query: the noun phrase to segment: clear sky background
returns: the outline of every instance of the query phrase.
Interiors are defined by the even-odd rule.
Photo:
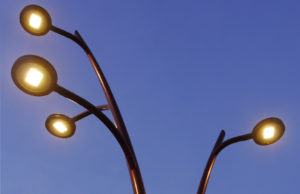
[[[26,54],[35,54],[45,57],[55,66],[59,77],[59,84],[76,92],[96,104],[104,104],[104,97],[86,57],[79,47],[69,40],[50,32],[46,36],[36,37],[25,32],[19,22],[19,13],[25,5],[34,3],[42,6],[48,10],[55,25],[70,31],[79,30],[99,60],[115,95],[128,128],[141,168],[148,194],[187,194],[196,192],[201,175],[211,149],[221,129],[225,129],[228,137],[250,132],[255,124],[265,117],[276,116],[284,120],[287,127],[285,135],[278,143],[268,147],[261,147],[250,141],[234,145],[222,152],[217,161],[207,190],[207,194],[298,194],[300,181],[300,86],[300,0],[143,0],[27,1],[1,0],[0,5],[1,125],[1,194],[105,194],[132,194],[131,186],[124,157],[117,143],[107,129],[92,116],[77,124],[77,132],[72,138],[64,140],[53,137],[45,130],[44,123],[48,115],[58,112],[73,116],[84,109],[56,94],[43,97],[33,97],[23,93],[13,84],[10,73],[13,62],[20,56]]]

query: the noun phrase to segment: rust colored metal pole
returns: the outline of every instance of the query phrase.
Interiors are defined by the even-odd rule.
[[[134,165],[133,161],[132,163],[131,152],[128,146],[128,145],[114,125],[106,115],[101,112],[98,108],[91,103],[85,99],[70,91],[58,85],[57,85],[55,89],[55,93],[56,92],[62,96],[75,102],[80,105],[86,109],[92,114],[98,118],[111,132],[121,147],[125,155],[128,162],[129,166],[134,166]]]
[[[135,164],[132,152],[126,141],[123,137],[121,133],[119,133],[119,132],[115,126],[106,115],[101,112],[101,110],[92,104],[88,101],[74,93],[58,85],[55,89],[56,92],[61,95],[77,103],[88,110],[91,114],[95,115],[111,132],[114,136],[121,147],[124,153],[128,165],[130,176],[133,178],[132,183],[134,192],[140,192],[140,187],[139,183],[137,179],[137,176],[135,168],[136,168],[136,164]]]
[[[107,99],[108,105],[109,110],[111,111],[117,128],[122,135],[130,150],[131,157],[130,157],[132,161],[129,161],[135,165],[128,165],[132,186],[135,194],[146,194],[140,170],[132,144],[126,127],[119,109],[115,99],[108,83],[103,72],[100,67],[96,59],[86,43],[81,36],[78,31],[75,31],[75,35],[52,25],[51,30],[76,42],[85,52],[95,72]]]
[[[197,194],[205,194],[209,180],[211,173],[217,157],[220,152],[225,148],[230,145],[235,143],[248,140],[252,138],[252,134],[251,133],[239,136],[234,137],[229,139],[225,141],[223,141],[225,136],[225,131],[222,130],[211,152],[210,156],[208,160],[201,179],[197,192]]]
[[[216,159],[215,150],[219,145],[221,145],[224,139],[225,135],[225,131],[223,130],[222,130],[219,135],[212,150],[209,158],[206,164],[206,166],[203,172],[203,173],[199,186],[197,193],[198,194],[204,194],[206,190],[207,186],[210,176],[212,169]]]

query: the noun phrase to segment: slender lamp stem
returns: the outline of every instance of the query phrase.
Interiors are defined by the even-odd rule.
[[[252,139],[252,135],[251,133],[235,137],[229,139],[225,141],[223,141],[225,137],[225,132],[223,129],[220,133],[218,138],[211,152],[210,156],[208,160],[201,179],[198,189],[197,194],[205,194],[209,180],[211,173],[217,157],[220,152],[225,148],[230,145],[235,143]]]
[[[102,121],[115,137],[122,149],[126,158],[130,175],[132,179],[131,179],[134,191],[137,193],[140,193],[140,189],[139,185],[141,184],[139,179],[137,178],[139,169],[137,169],[136,163],[135,163],[132,152],[126,141],[116,128],[114,124],[110,121],[108,117],[104,114],[95,106],[88,101],[74,93],[58,85],[57,85],[55,89],[56,92],[61,95],[77,103],[88,110],[88,111],[94,115],[101,121]]]
[[[105,94],[108,104],[109,109],[112,113],[117,129],[123,137],[130,150],[131,155],[131,159],[135,166],[134,171],[130,170],[130,174],[132,186],[135,194],[145,194],[146,192],[144,186],[142,177],[136,156],[126,127],[119,109],[116,101],[110,88],[105,76],[92,52],[84,40],[81,36],[78,31],[75,31],[75,35],[68,32],[53,25],[50,30],[70,39],[78,44],[85,52],[96,74],[102,88]]]

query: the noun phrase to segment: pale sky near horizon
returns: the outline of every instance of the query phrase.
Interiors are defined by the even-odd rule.
[[[48,59],[58,71],[59,84],[98,104],[105,103],[103,94],[84,53],[72,42],[52,32],[40,37],[32,36],[24,31],[19,22],[19,14],[23,7],[29,4],[38,4],[49,11],[54,25],[69,31],[79,30],[100,62],[118,102],[138,158],[146,189],[148,194],[186,194],[195,193],[210,151],[221,129],[226,130],[226,138],[250,132],[255,124],[263,118],[274,116],[282,118],[287,128],[283,138],[276,144],[266,147],[258,146],[252,141],[236,144],[223,151],[217,160],[206,194],[298,194],[300,179],[300,116],[300,2],[296,0],[142,0],[129,0],[41,1],[1,0],[0,5],[0,19],[1,133],[1,194],[132,194],[132,190],[124,157],[118,145],[107,129],[92,116],[77,123],[77,132],[71,139],[63,140],[51,136],[43,126],[47,116],[57,112],[72,116],[84,109],[54,93],[44,97],[33,97],[21,92],[13,83],[10,74],[12,65],[17,58],[25,54],[36,54]]]

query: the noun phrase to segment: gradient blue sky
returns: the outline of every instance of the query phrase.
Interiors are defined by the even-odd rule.
[[[43,97],[28,96],[17,89],[10,78],[10,70],[15,59],[24,54],[36,54],[47,58],[55,67],[59,76],[59,83],[97,104],[103,104],[105,100],[94,75],[83,52],[72,42],[53,33],[38,38],[27,33],[19,25],[19,12],[25,5],[34,3],[45,7],[51,15],[54,24],[69,31],[79,30],[101,63],[121,109],[137,154],[148,194],[182,194],[195,193],[207,158],[220,129],[225,129],[228,137],[248,133],[259,120],[271,116],[281,117],[287,125],[286,133],[281,141],[269,147],[259,147],[251,141],[232,146],[221,154],[217,161],[207,193],[248,194],[299,194],[300,172],[300,118],[300,75],[300,0],[137,0],[31,1],[2,0],[0,4],[1,120],[1,194],[94,194],[99,193],[112,194],[117,193],[128,194],[132,192],[125,161],[121,151],[110,133],[95,118],[90,117],[78,123],[75,136],[67,140],[58,139],[48,134],[44,127],[44,122],[48,115],[57,112],[72,116],[83,109],[56,94]]]

